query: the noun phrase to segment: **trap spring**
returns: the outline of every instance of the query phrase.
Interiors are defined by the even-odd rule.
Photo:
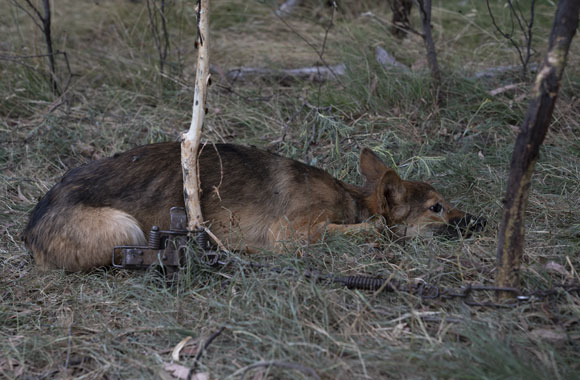
[[[282,268],[231,257],[228,252],[211,250],[207,233],[201,230],[196,233],[195,240],[197,250],[190,249],[191,243],[187,228],[187,218],[184,207],[173,207],[170,211],[170,229],[165,231],[156,226],[151,229],[147,246],[115,246],[112,255],[112,263],[114,267],[119,268],[144,270],[154,267],[162,268],[164,275],[172,275],[185,266],[189,255],[198,254],[200,261],[211,266],[226,266],[230,263],[236,262],[245,266],[272,271],[281,274],[307,278],[322,282],[339,284],[349,288],[374,291],[403,292],[414,294],[425,300],[443,299],[460,299],[469,306],[501,307],[512,307],[526,301],[537,300],[556,295],[561,291],[569,293],[580,293],[580,283],[553,285],[551,289],[531,291],[527,293],[515,288],[503,288],[491,286],[468,284],[458,289],[440,287],[421,282],[412,284],[405,281],[363,276],[340,276],[313,271],[305,271],[299,274],[294,268]],[[514,294],[514,302],[509,304],[500,304],[492,302],[481,302],[473,298],[474,293],[502,291]]]
[[[160,230],[158,226],[153,226],[151,229],[147,246],[114,246],[112,254],[112,265],[117,268],[134,269],[144,270],[154,266],[158,266],[164,270],[166,274],[172,274],[178,271],[186,262],[186,255],[188,251],[187,242],[188,244],[187,218],[184,207],[173,207],[170,211],[170,230]],[[204,249],[207,247],[208,241],[205,232],[201,231],[197,235],[196,239],[198,246]]]

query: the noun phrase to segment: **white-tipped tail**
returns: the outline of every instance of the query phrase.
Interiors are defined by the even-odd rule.
[[[135,218],[123,211],[107,207],[97,208],[82,206],[75,206],[71,209],[60,210],[56,209],[43,217],[29,233],[26,239],[34,255],[36,263],[42,268],[60,268],[70,271],[84,271],[98,267],[111,265],[113,247],[119,245],[145,245],[146,241],[144,233]]]

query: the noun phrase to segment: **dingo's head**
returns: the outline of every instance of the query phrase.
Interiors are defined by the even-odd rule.
[[[370,149],[366,148],[361,152],[360,161],[360,169],[366,180],[364,187],[366,205],[371,213],[383,216],[390,227],[398,234],[405,236],[424,236],[441,235],[449,237],[469,236],[474,232],[482,231],[486,224],[486,219],[479,217],[479,218],[452,207],[431,185],[423,182],[402,180],[396,172],[384,164]]]

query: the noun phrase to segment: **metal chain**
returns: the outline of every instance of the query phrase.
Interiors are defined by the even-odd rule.
[[[562,284],[554,284],[550,289],[538,289],[525,291],[515,288],[468,284],[459,288],[451,288],[441,287],[422,282],[414,284],[399,280],[365,276],[338,276],[331,273],[325,273],[314,270],[307,270],[301,273],[294,268],[286,267],[277,267],[267,264],[235,258],[225,251],[205,251],[197,254],[200,261],[214,267],[219,266],[224,267],[233,263],[260,269],[267,269],[278,274],[292,276],[297,278],[302,277],[328,283],[336,283],[352,289],[393,292],[403,292],[416,295],[425,300],[439,300],[460,299],[467,305],[474,306],[505,308],[515,307],[523,303],[542,300],[546,298],[557,296],[563,292],[580,294],[580,283]],[[482,292],[501,292],[514,294],[514,301],[509,303],[479,302],[473,298],[474,293]]]

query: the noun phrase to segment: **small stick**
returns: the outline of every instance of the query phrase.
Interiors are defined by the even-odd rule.
[[[212,334],[200,348],[196,355],[196,356],[186,378],[187,380],[191,380],[194,371],[197,365],[197,364],[203,353],[209,346],[213,341],[216,338],[222,333],[225,328],[223,325],[219,330]]]

